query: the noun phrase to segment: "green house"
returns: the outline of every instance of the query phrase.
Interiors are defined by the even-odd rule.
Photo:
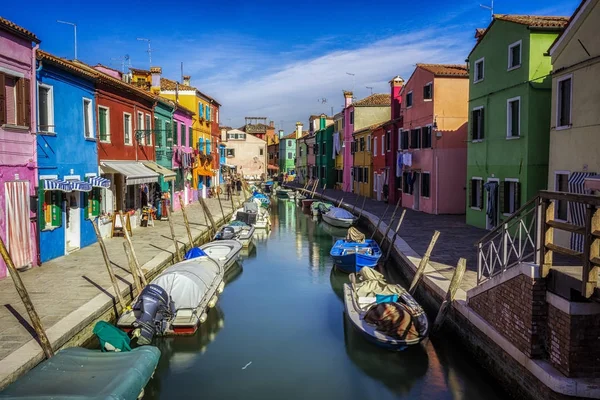
[[[154,111],[154,122],[156,162],[162,169],[159,168],[156,172],[160,173],[159,180],[162,192],[171,191],[173,182],[176,175],[173,171],[173,150],[174,140],[178,136],[173,133],[175,128],[173,124],[174,104],[169,100],[158,97]]]
[[[335,168],[335,158],[333,158],[333,140],[334,126],[330,118],[325,115],[321,115],[319,121],[319,129],[315,133],[316,138],[315,145],[315,162],[317,170],[317,176],[319,179],[321,188],[325,183],[328,188],[334,188],[337,178]]]
[[[467,224],[491,230],[500,224],[547,185],[548,166],[551,90],[551,63],[547,51],[568,21],[568,17],[555,17],[507,15],[494,15],[494,19],[487,29],[478,29],[476,35],[477,43],[468,57],[470,81],[469,90],[469,133],[467,171],[467,205],[466,220]]]
[[[279,170],[281,174],[295,174],[296,148],[296,130],[287,136],[283,136],[283,131],[280,131],[279,152]]]

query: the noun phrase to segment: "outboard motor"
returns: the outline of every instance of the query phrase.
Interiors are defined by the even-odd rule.
[[[235,239],[236,233],[234,228],[229,226],[225,226],[220,233],[220,239],[225,240],[230,240]]]
[[[169,319],[175,314],[175,308],[168,294],[162,287],[152,284],[148,284],[142,291],[133,307],[134,312],[138,319],[133,323],[134,329],[138,331],[136,335],[138,338],[137,343],[141,345],[146,345],[151,343],[155,333],[162,334],[166,331]]]

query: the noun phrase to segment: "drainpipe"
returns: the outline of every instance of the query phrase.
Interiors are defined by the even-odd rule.
[[[31,107],[32,111],[30,118],[31,132],[35,135],[37,131],[37,112],[36,114],[37,106],[37,73],[41,71],[42,67],[42,63],[40,60],[40,65],[36,70],[36,59],[37,51],[39,48],[39,43],[36,43],[32,50],[31,63],[31,69],[36,71],[32,75],[30,81],[30,98],[32,103]],[[40,228],[37,222],[39,218],[38,214],[40,209],[36,209],[35,216],[36,225],[37,229],[35,229],[36,235],[36,265],[41,265],[40,245],[41,237]],[[35,166],[34,173],[34,179],[35,179],[33,187],[38,187],[39,183],[39,171],[37,167],[37,148],[36,141],[34,138],[33,147],[33,162]],[[35,196],[39,195],[36,190]],[[35,203],[39,204],[39,200]]]

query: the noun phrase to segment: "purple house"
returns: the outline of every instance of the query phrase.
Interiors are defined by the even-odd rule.
[[[198,200],[198,191],[194,189],[191,183],[193,152],[193,141],[192,116],[196,113],[178,104],[177,103],[173,116],[175,138],[173,142],[173,156],[172,165],[173,169],[176,173],[176,178],[174,187],[173,206],[174,210],[179,210],[181,207],[179,200],[179,194],[181,193],[185,205]]]
[[[35,59],[40,40],[31,32],[5,19],[0,17],[0,236],[4,241],[17,268],[27,268],[38,264],[38,252],[36,211],[34,198],[37,192],[36,141],[37,124],[35,115],[37,92],[35,72]],[[7,267],[0,258],[0,278],[7,276]]]

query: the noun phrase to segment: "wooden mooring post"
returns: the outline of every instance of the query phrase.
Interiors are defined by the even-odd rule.
[[[217,226],[211,213],[209,208],[208,207],[204,198],[200,197],[199,196],[199,200],[204,211],[209,220],[213,230],[216,234],[217,230]]]
[[[362,218],[362,213],[363,213],[366,200],[367,197],[365,195],[363,198],[362,206],[361,204],[361,209],[359,213],[358,219],[360,220],[361,216]]]
[[[45,355],[48,359],[55,355],[50,342],[46,334],[41,321],[30,298],[26,288],[10,256],[3,240],[0,237],[0,253],[8,269],[16,289],[24,305],[31,320],[34,329],[39,339],[40,344]]]
[[[107,269],[112,286],[118,301],[123,311],[126,307],[126,304],[122,296],[113,270],[112,269],[110,261],[106,247],[100,232],[97,224],[97,220],[90,219],[90,221],[94,229],[97,239],[99,245],[102,253],[104,262]]]
[[[338,206],[336,207],[340,208],[343,202],[343,198],[344,200],[343,196],[338,203]]]
[[[358,203],[358,199],[359,200],[361,196],[359,194],[355,199],[352,209],[351,213],[355,213],[354,212]]]
[[[135,252],[131,238],[128,229],[123,229],[124,233],[125,240],[126,240],[133,259],[134,261],[134,265],[135,269],[138,274],[143,286],[147,285],[146,279],[140,265],[139,261]],[[125,223],[125,219],[122,211],[119,211],[119,214],[122,226],[126,227]],[[169,222],[170,220],[170,214],[169,216]]]
[[[378,230],[379,227],[381,222],[385,217],[390,206],[389,203],[383,213],[383,214],[379,219],[377,224],[371,236],[371,239],[373,239]]]
[[[179,247],[178,243],[176,239],[173,222],[171,212],[167,210],[167,214],[168,220],[171,236],[175,249],[175,257],[176,262],[180,262],[181,260],[179,252]]]
[[[319,178],[317,178],[313,186],[312,194],[311,198],[315,198],[316,192],[317,186],[318,188]]]
[[[225,215],[221,200],[218,191],[217,192],[217,197],[222,215],[223,222],[225,222]]]
[[[435,231],[428,247],[420,262],[412,282],[409,289],[409,294],[414,294],[415,291],[418,284],[422,278],[424,272],[428,263],[433,249],[439,237],[440,233],[439,231]]]
[[[461,283],[465,273],[466,269],[466,259],[460,258],[458,262],[457,266],[452,278],[448,291],[447,291],[445,299],[441,305],[437,315],[430,333],[431,334],[435,333],[440,328],[447,313],[448,309],[452,302]]]
[[[126,241],[122,241],[123,245],[128,264],[133,281],[137,293],[133,293],[133,297],[140,294],[142,289],[142,284],[138,275],[133,258],[130,252]]]
[[[183,198],[180,192],[178,195],[181,208],[184,222],[190,244],[190,248],[194,248],[194,242],[189,223],[187,216],[186,208],[183,202]]]
[[[395,230],[394,234],[390,242],[389,246],[387,250],[385,259],[384,260],[384,265],[388,260],[389,258],[391,253],[391,249],[393,248],[399,229],[400,228],[405,216],[407,210],[403,210],[403,211],[396,227]]]
[[[398,199],[397,203],[394,210],[387,228],[383,236],[382,243],[382,245],[387,240],[389,232],[390,231],[398,209],[399,209],[400,205],[401,199]]]

